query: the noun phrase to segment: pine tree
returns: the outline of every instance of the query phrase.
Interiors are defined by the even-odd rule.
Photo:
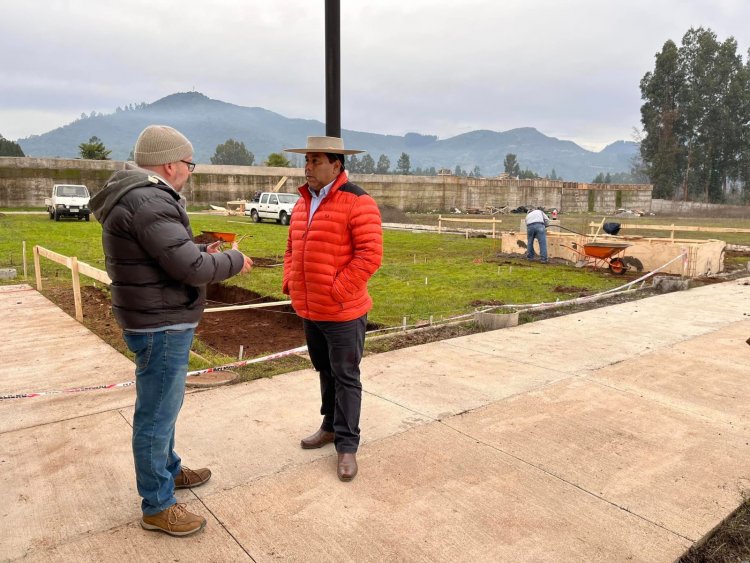
[[[378,174],[388,174],[390,166],[390,160],[385,154],[381,154],[378,161],[375,171]]]
[[[267,159],[264,163],[265,166],[274,167],[289,167],[292,165],[289,161],[285,156],[280,153],[272,153],[268,155]]]
[[[365,154],[362,158],[360,162],[360,169],[361,173],[366,174],[374,174],[376,166],[373,158],[369,154]]]
[[[353,173],[360,173],[360,163],[356,155],[352,155],[345,157],[345,165],[346,169]]]
[[[211,164],[218,165],[238,165],[251,166],[254,162],[254,155],[245,146],[244,142],[239,142],[230,138],[225,143],[217,145],[214,156],[210,158]]]
[[[101,140],[97,136],[92,136],[87,143],[83,143],[79,144],[79,154],[82,159],[97,160],[109,160],[109,156],[112,151],[107,149]]]
[[[406,175],[410,174],[410,158],[408,154],[403,151],[398,161],[396,171],[397,173]]]
[[[520,177],[521,173],[520,166],[517,160],[517,156],[513,153],[509,153],[505,155],[504,164],[504,172],[508,174],[513,177]]]

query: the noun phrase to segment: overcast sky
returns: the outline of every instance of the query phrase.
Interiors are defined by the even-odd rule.
[[[501,131],[529,125],[550,136],[570,140],[595,151],[616,140],[633,140],[633,128],[640,126],[640,78],[654,66],[654,56],[669,38],[679,44],[689,27],[710,27],[721,41],[734,35],[744,61],[750,44],[750,0],[341,0],[342,98],[342,128],[401,136],[408,132],[437,135],[442,139],[477,129]],[[291,117],[325,120],[324,0],[125,0],[114,2],[87,0],[0,0],[0,135],[13,140],[57,128],[93,110],[106,114],[130,103],[151,102],[173,93],[196,90],[210,97],[243,106],[258,106]]]

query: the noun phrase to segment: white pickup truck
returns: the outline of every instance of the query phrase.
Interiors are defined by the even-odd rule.
[[[272,219],[283,225],[288,225],[290,221],[292,210],[300,195],[298,194],[266,192],[262,192],[257,201],[248,202],[245,206],[245,214],[251,217],[253,221],[257,223],[262,221],[262,219]]]
[[[58,184],[54,184],[52,190],[52,197],[45,199],[45,204],[51,220],[59,221],[61,217],[75,217],[79,220],[83,219],[90,221],[90,210],[89,205],[90,195],[86,185]]]

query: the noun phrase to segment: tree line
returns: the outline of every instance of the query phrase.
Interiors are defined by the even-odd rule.
[[[370,174],[400,174],[405,175],[416,174],[418,171],[411,171],[411,163],[410,156],[403,151],[397,162],[395,170],[391,171],[391,161],[387,155],[381,154],[378,159],[377,164],[371,155],[365,154],[359,159],[357,155],[345,156],[345,162],[346,169],[353,173]],[[420,175],[423,171],[420,168]]]
[[[679,47],[671,40],[665,42],[660,52],[655,55],[655,69],[646,73],[640,84],[642,97],[641,118],[644,136],[641,140],[640,149],[646,172],[654,185],[654,197],[721,203],[733,195],[745,202],[750,201],[750,50],[745,64],[737,50],[737,42],[732,36],[721,42],[713,31],[702,28],[688,30]]]
[[[25,155],[19,144],[13,141],[7,140],[0,133],[0,156],[20,157],[24,157]]]
[[[355,155],[345,157],[346,168],[352,173],[371,174],[396,174],[426,176],[435,176],[446,173],[464,177],[481,177],[480,166],[475,166],[471,171],[463,169],[459,164],[452,170],[445,168],[438,170],[434,167],[426,168],[417,167],[412,170],[409,155],[403,152],[399,158],[395,169],[391,171],[391,162],[387,155],[381,153],[376,164],[372,156],[365,154],[360,158]],[[232,165],[251,166],[255,164],[255,155],[247,149],[244,143],[230,138],[216,147],[214,154],[210,159],[212,165]],[[83,159],[98,160],[108,160],[111,152],[97,136],[91,136],[87,142],[79,144],[79,157]],[[535,179],[542,177],[528,168],[522,170],[516,154],[508,153],[503,162],[504,172],[511,177],[522,179]],[[632,173],[599,174],[593,179],[593,183],[643,183],[647,179],[635,177]],[[295,154],[292,162],[282,153],[271,153],[261,165],[271,167],[301,167],[305,164]],[[25,156],[19,144],[5,139],[0,134],[0,156],[12,156],[21,157]],[[563,180],[554,169],[543,178],[553,180]],[[135,160],[132,149],[127,160]]]

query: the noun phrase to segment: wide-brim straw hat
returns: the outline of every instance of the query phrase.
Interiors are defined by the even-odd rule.
[[[365,150],[345,149],[343,139],[338,137],[318,136],[307,136],[307,146],[304,148],[292,148],[282,149],[286,152],[290,152],[303,154],[308,153],[329,153],[347,155],[362,153]]]

